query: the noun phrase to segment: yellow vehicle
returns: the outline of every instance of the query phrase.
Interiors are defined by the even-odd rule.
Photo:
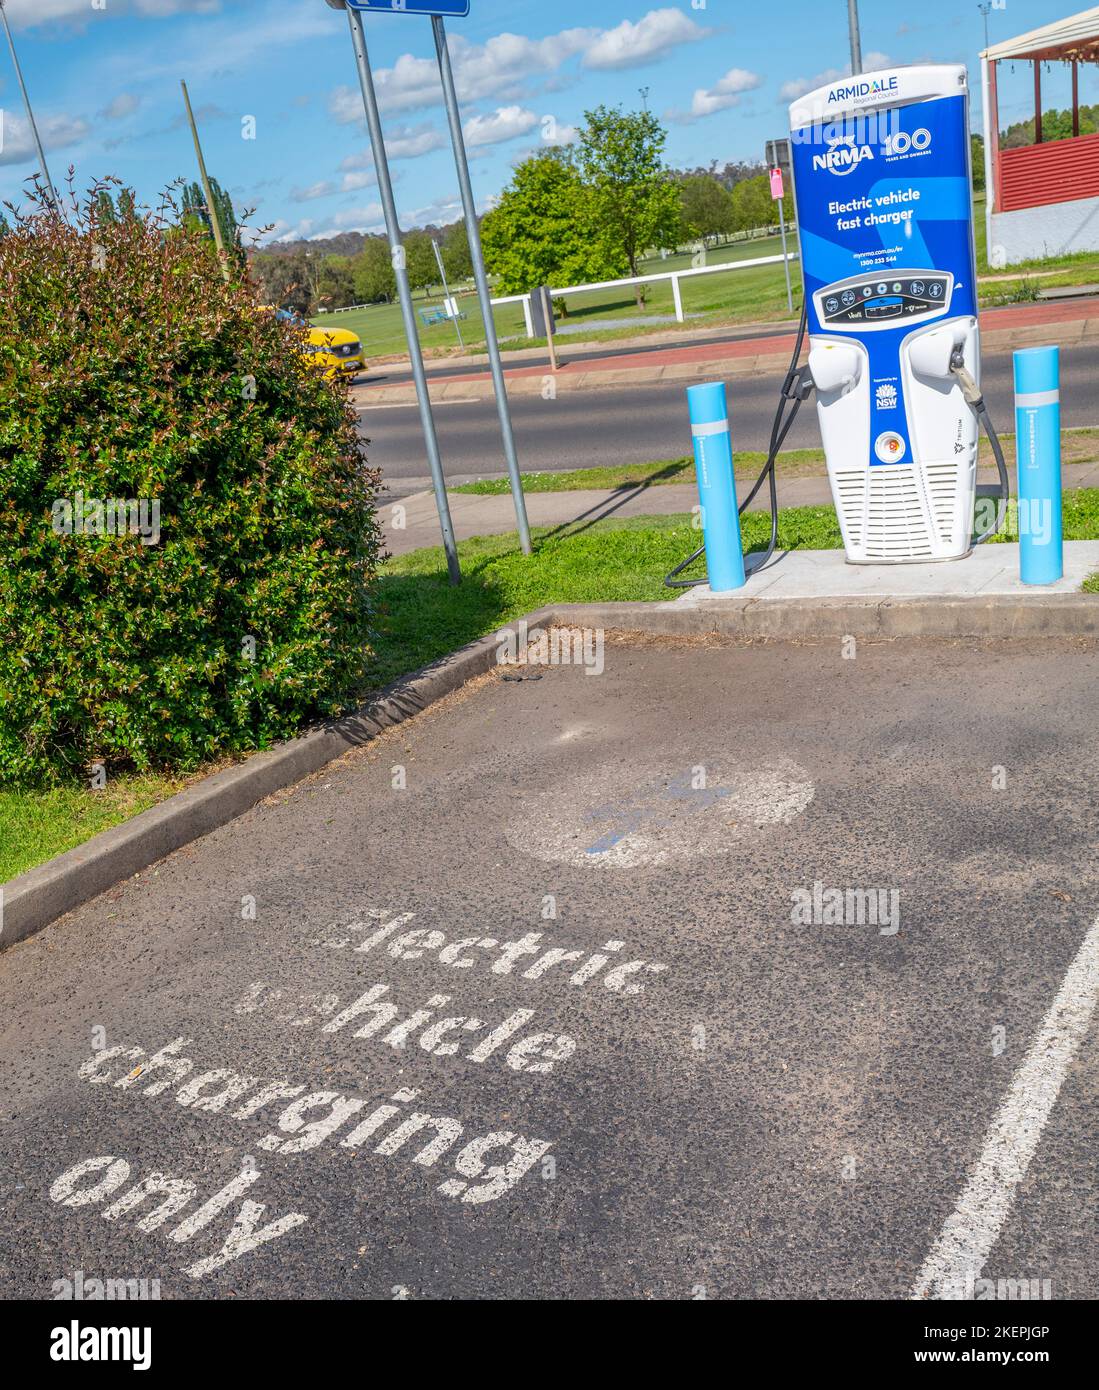
[[[308,327],[302,343],[303,349],[311,355],[309,360],[329,379],[338,376],[352,377],[365,369],[365,361],[361,340],[353,333],[345,329]]]
[[[366,368],[361,340],[351,331],[335,328],[318,328],[311,326],[299,313],[271,306],[260,306],[262,312],[273,312],[279,320],[303,331],[299,344],[310,365],[321,371],[326,378],[352,377]]]

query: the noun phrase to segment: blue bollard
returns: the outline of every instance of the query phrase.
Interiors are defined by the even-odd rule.
[[[721,592],[744,586],[746,579],[734,478],[732,452],[724,382],[712,382],[688,387],[687,393],[701,512],[707,571],[711,592]]]
[[[1020,558],[1020,578],[1026,584],[1050,584],[1063,577],[1062,493],[1059,382],[1059,347],[1049,346],[1017,350],[1014,355]]]

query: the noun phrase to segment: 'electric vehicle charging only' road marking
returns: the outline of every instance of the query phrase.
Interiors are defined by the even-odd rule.
[[[912,1298],[964,1299],[972,1282],[980,1278],[986,1260],[1010,1214],[1018,1186],[1025,1177],[1068,1070],[1090,1024],[1099,991],[1099,917],[1088,932],[1027,1055],[1015,1075],[1009,1091],[984,1140],[981,1154],[915,1285]]]

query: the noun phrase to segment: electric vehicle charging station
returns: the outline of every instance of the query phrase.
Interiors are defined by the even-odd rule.
[[[840,80],[803,96],[790,107],[792,161],[810,344],[809,365],[831,485],[848,561],[855,563],[921,562],[961,558],[999,526],[1008,492],[1006,468],[979,391],[980,357],[971,192],[969,101],[966,67],[939,65],[891,69]],[[1001,497],[996,521],[981,536],[973,537],[979,416],[987,427],[1000,467]]]
[[[792,169],[805,297],[798,334],[776,412],[767,463],[737,511],[743,513],[766,480],[769,484],[772,525],[769,545],[744,565],[746,579],[769,565],[777,544],[776,460],[801,405],[814,390],[831,488],[848,562],[858,564],[917,563],[961,558],[1000,529],[1010,488],[1004,455],[981,394],[967,71],[963,65],[922,65],[854,76],[807,93],[790,107]],[[974,536],[979,430],[984,425],[999,472],[999,495],[991,523]],[[689,588],[707,581],[677,577],[707,550],[708,542],[674,568],[663,581],[670,588]],[[730,526],[712,540],[716,565],[723,567],[727,548],[740,540]],[[808,366],[798,366],[806,332],[811,340]]]

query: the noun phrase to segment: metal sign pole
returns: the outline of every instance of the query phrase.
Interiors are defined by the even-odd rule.
[[[461,578],[459,564],[416,323],[375,92],[366,45],[362,14],[349,7],[347,11],[372,147],[375,170],[393,262],[400,304],[431,474],[451,584],[457,584]]]
[[[788,307],[788,312],[793,313],[791,278],[788,252],[784,208],[785,186],[782,153],[779,141],[768,141],[766,150],[768,166],[770,170],[771,196],[777,207],[780,230]]]
[[[437,243],[432,236],[431,241],[441,279],[448,316],[453,310],[453,321],[460,346],[464,346],[457,314],[457,305],[456,300],[452,299],[447,282],[441,252]]]
[[[199,137],[185,81],[181,79],[181,85],[189,126],[192,134],[211,231],[222,277],[228,283],[231,277],[225,250],[223,235],[217,210],[215,206]]]
[[[501,361],[496,336],[489,288],[486,275],[460,117],[443,20],[440,15],[432,15],[432,26],[467,229],[473,271],[482,313],[499,418],[522,552],[531,554],[530,533]]]
[[[547,344],[552,370],[555,374],[558,370],[558,364],[554,339],[554,327],[552,301],[548,287],[542,285],[538,291],[540,297],[547,338]]]
[[[4,0],[0,0],[0,19],[2,19],[16,76],[22,95],[43,178],[45,190],[49,201],[54,211],[63,216],[62,208],[50,176],[41,140],[16,50],[5,7]]]
[[[784,211],[784,197],[777,200],[779,217],[781,242],[783,257],[788,305],[788,310],[792,315],[793,311],[791,277],[787,247],[787,241]]]
[[[860,29],[857,0],[848,0],[848,13],[850,40],[852,75],[857,76],[861,74],[863,70]]]

